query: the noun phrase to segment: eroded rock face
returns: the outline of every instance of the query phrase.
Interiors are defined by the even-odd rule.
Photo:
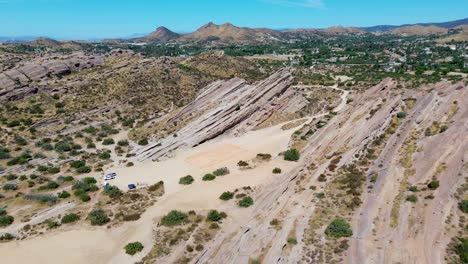
[[[170,136],[142,150],[139,154],[141,159],[158,158],[182,146],[195,146],[228,132],[233,133],[242,133],[254,128],[263,122],[273,113],[279,111],[294,112],[300,109],[306,104],[305,99],[300,97],[295,91],[292,86],[293,77],[288,70],[281,70],[255,85],[248,84],[242,79],[236,78],[226,81],[217,81],[205,87],[194,101],[186,106],[176,115],[167,122],[176,125],[190,121],[190,123],[176,132],[177,137]]]
[[[4,71],[0,73],[0,101],[12,101],[24,98],[39,91],[47,86],[48,82],[54,78],[59,78],[70,73],[86,69],[103,64],[104,60],[102,56],[89,55],[82,52],[77,52],[67,55],[47,55],[36,58],[23,64],[19,64],[15,67]]]

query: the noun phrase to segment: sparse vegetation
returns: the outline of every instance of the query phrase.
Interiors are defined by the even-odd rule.
[[[326,227],[325,234],[329,237],[338,238],[345,237],[349,237],[353,235],[353,233],[351,227],[347,222],[347,221],[341,218],[338,218],[334,220]]]
[[[290,149],[284,152],[284,160],[291,161],[295,161],[299,160],[300,156],[299,151],[295,149]]]
[[[226,201],[232,199],[234,197],[234,193],[227,191],[225,192],[223,192],[220,196],[219,198],[222,200]]]
[[[248,196],[247,196],[243,198],[238,202],[238,205],[241,207],[250,207],[254,202],[252,198]]]
[[[161,225],[167,226],[169,227],[183,224],[187,222],[188,220],[188,215],[179,211],[175,210],[173,210],[166,215],[167,216],[162,217],[161,221]]]
[[[189,185],[193,183],[194,179],[191,175],[186,175],[188,176],[181,177],[179,181],[179,184],[185,185]]]
[[[133,255],[134,255],[139,252],[143,250],[144,247],[141,242],[132,242],[127,244],[124,249],[125,249],[126,254]]]

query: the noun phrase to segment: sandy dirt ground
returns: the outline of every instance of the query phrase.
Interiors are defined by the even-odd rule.
[[[68,231],[49,234],[29,240],[0,244],[0,256],[8,263],[83,263],[91,261],[93,263],[133,263],[136,259],[124,254],[123,248],[126,243],[134,241],[141,241],[147,250],[151,249],[153,220],[162,216],[172,209],[189,210],[206,210],[220,207],[222,202],[218,198],[222,192],[245,186],[255,186],[273,177],[272,169],[279,166],[286,173],[295,166],[294,162],[285,161],[277,155],[286,149],[291,135],[295,128],[288,130],[282,130],[280,125],[260,130],[249,132],[240,137],[222,137],[190,149],[180,149],[173,158],[159,162],[145,162],[129,168],[125,167],[117,167],[107,170],[117,173],[117,178],[110,183],[126,190],[128,183],[152,184],[164,180],[166,194],[155,205],[147,210],[138,221],[132,222],[111,230],[81,226]],[[249,160],[254,158],[257,153],[269,153],[273,155],[273,159],[269,162],[257,164],[253,169],[239,170],[236,165],[239,160]],[[206,182],[201,180],[204,174],[225,166],[232,172],[228,175],[219,177],[214,181]],[[195,178],[194,184],[187,186],[178,184],[179,178],[189,174]],[[60,259],[56,256],[60,251]]]

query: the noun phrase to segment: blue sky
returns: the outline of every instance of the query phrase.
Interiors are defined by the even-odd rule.
[[[276,29],[305,27],[322,28],[336,25],[351,26],[370,26],[380,24],[400,24],[422,22],[443,22],[468,17],[468,0],[314,0],[0,0],[0,36],[47,36],[60,39],[79,39],[104,38],[128,36],[137,33],[147,33],[162,25],[177,32],[190,32],[210,21],[218,24],[229,22],[239,26],[256,27],[267,27]]]

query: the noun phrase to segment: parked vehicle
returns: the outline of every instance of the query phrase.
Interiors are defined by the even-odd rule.
[[[135,189],[136,187],[136,185],[134,184],[128,184],[128,187],[131,191],[131,189]]]

